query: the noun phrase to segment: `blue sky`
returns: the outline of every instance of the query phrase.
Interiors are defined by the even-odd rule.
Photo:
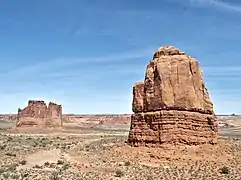
[[[43,0],[39,1],[27,0],[0,1],[0,80],[1,84],[0,93],[0,113],[16,113],[18,107],[24,107],[29,99],[40,99],[48,101],[54,101],[63,105],[64,113],[131,113],[132,87],[135,82],[144,79],[144,73],[147,63],[152,57],[154,51],[160,46],[169,44],[177,47],[198,59],[203,69],[207,86],[214,104],[216,113],[241,113],[241,2],[228,0],[154,0],[150,1],[144,0]]]

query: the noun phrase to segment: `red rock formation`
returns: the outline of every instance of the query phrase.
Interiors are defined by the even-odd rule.
[[[50,102],[47,109],[47,124],[49,125],[58,126],[62,126],[62,106],[60,105],[58,105],[52,102]]]
[[[31,100],[28,102],[28,106],[21,110],[22,109],[18,109],[18,119],[16,125],[17,127],[24,126],[54,126],[54,127],[58,126],[62,126],[62,109],[61,105],[58,105],[54,103],[50,102],[48,108],[44,101],[35,101]]]
[[[132,108],[133,112],[142,112],[143,110],[143,102],[144,98],[143,100],[144,94],[144,83],[142,82],[138,82],[138,84],[137,82],[133,88],[133,101]]]
[[[132,108],[134,113],[131,118],[131,127],[128,140],[129,144],[137,146],[147,145],[154,146],[162,144],[201,144],[208,143],[215,144],[217,140],[217,121],[213,109],[213,105],[210,100],[209,95],[205,86],[202,72],[197,61],[175,47],[170,46],[166,46],[158,49],[158,50],[154,55],[153,60],[148,63],[144,82],[138,83],[133,87],[133,101]]]

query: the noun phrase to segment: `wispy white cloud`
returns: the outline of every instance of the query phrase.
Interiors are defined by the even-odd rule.
[[[231,88],[229,89],[210,89],[208,90],[212,93],[210,94],[216,94],[214,95],[218,97],[222,96],[226,98],[234,97],[236,100],[238,95],[240,100],[241,99],[241,95],[240,97],[241,91],[241,87],[240,89],[238,88]],[[232,94],[232,96],[229,95]]]
[[[210,7],[219,8],[219,9],[231,11],[236,12],[241,12],[241,6],[232,4],[229,2],[228,2],[221,0],[185,0],[181,1],[173,0],[168,0],[172,2],[174,1],[177,2],[187,3],[194,6],[205,7]]]
[[[37,64],[30,64],[26,66],[21,66],[6,73],[0,74],[0,80],[2,84],[0,91],[0,101],[4,102],[8,100],[12,102],[5,103],[5,107],[0,109],[3,112],[10,112],[14,113],[18,107],[22,107],[25,102],[29,99],[42,99],[48,101],[57,101],[64,105],[65,112],[87,112],[91,113],[91,108],[94,104],[96,108],[93,112],[114,112],[112,102],[118,102],[116,106],[116,112],[120,111],[124,112],[130,110],[131,98],[131,88],[136,78],[143,77],[146,61],[151,56],[154,48],[141,49],[136,51],[117,53],[100,57],[88,57],[62,58],[50,61],[41,62]],[[106,106],[100,105],[107,100]],[[110,83],[111,79],[116,79],[111,84]],[[18,103],[11,104],[17,99]],[[72,104],[78,104],[76,107]],[[137,63],[139,59],[141,63]]]
[[[128,52],[120,53],[99,57],[62,58],[51,61],[20,67],[7,73],[0,74],[0,79],[4,83],[0,91],[0,101],[4,102],[9,100],[13,102],[17,99],[19,103],[7,103],[5,108],[0,111],[7,112],[10,108],[12,112],[16,112],[17,107],[22,107],[25,102],[29,99],[42,99],[48,101],[56,101],[64,105],[64,111],[69,113],[72,112],[94,113],[124,112],[131,111],[131,87],[135,81],[144,78],[144,71],[148,60],[156,48],[151,47],[146,49],[133,52]],[[232,97],[236,97],[241,90],[232,88],[223,90],[218,87],[212,86],[210,91],[219,112],[226,112],[220,104],[227,101],[227,104],[238,104],[238,102],[229,102],[232,101],[237,101],[240,99],[229,99],[227,95],[232,94]],[[239,77],[241,71],[241,67],[237,66],[222,67],[218,66],[203,67],[205,76],[206,74],[209,81],[211,76],[219,77],[228,76],[231,72]],[[108,84],[111,78],[116,79],[116,83]],[[140,63],[136,60],[140,58]],[[131,62],[135,59],[135,63]],[[115,106],[112,105],[114,102]]]
[[[204,65],[203,70],[205,74],[205,75],[210,76],[236,76],[234,75],[238,76],[241,75],[241,66],[205,66]]]
[[[227,2],[225,2],[221,0],[189,0],[190,3],[196,5],[198,5],[211,6],[220,8],[233,11],[241,12],[241,7],[236,5],[231,4]]]
[[[92,31],[94,30],[86,26],[82,26],[84,27],[78,28],[73,29],[71,35],[74,37],[86,37],[92,35],[94,35],[92,34],[96,31]]]
[[[241,66],[206,66],[202,67],[205,78],[205,81],[208,88],[209,94],[210,92],[211,99],[214,105],[215,112],[218,114],[222,114],[241,113],[241,111],[239,107],[241,106],[241,87],[239,86],[241,79]]]
[[[52,76],[61,76],[66,75],[66,71],[67,71],[69,67],[71,69],[70,73],[72,74],[74,73],[78,73],[75,69],[73,72],[73,68],[75,68],[81,65],[83,70],[88,69],[87,67],[102,65],[106,65],[110,64],[115,65],[116,63],[116,69],[114,70],[118,70],[118,64],[122,62],[124,62],[128,65],[134,59],[141,58],[139,59],[146,58],[147,58],[151,56],[154,49],[154,48],[150,47],[149,48],[143,49],[138,50],[130,52],[117,53],[109,55],[98,57],[72,57],[60,58],[50,61],[44,61],[39,63],[31,64],[25,66],[21,66],[18,68],[11,70],[6,73],[4,73],[0,74],[0,78],[12,77],[19,78],[23,77],[24,76],[31,76],[35,74],[40,74],[46,76],[52,74]],[[126,68],[121,70],[126,71]]]

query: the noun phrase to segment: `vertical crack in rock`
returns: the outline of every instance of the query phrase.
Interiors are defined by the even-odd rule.
[[[190,72],[193,77],[194,74],[192,68],[192,63],[190,59],[189,61],[189,66]]]
[[[132,108],[134,113],[131,118],[131,126],[128,139],[128,143],[133,146],[156,146],[166,144],[186,144],[190,145],[207,144],[216,144],[218,132],[217,120],[213,110],[213,105],[210,99],[207,89],[204,84],[202,72],[197,61],[178,49],[172,46],[165,46],[160,48],[154,53],[153,60],[148,63],[144,82],[138,83],[133,87],[133,99]]]
[[[191,75],[190,79],[191,77],[192,83],[192,88],[194,89],[197,101],[199,101],[200,97],[198,92],[196,82],[197,84],[195,77],[196,77],[196,73],[198,73],[194,70],[199,68],[199,63],[196,61],[194,61],[193,61],[191,57],[189,55],[190,60],[189,61],[189,66]],[[195,62],[195,66],[194,68],[193,64]],[[203,107],[203,104],[202,105]]]

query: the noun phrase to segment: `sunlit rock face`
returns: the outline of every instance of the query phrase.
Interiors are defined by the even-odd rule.
[[[134,113],[131,118],[131,126],[129,134],[128,143],[134,146],[155,146],[165,144],[186,144],[191,145],[204,144],[209,143],[214,145],[217,141],[217,135],[218,131],[217,124],[217,120],[213,110],[213,106],[203,79],[202,71],[199,65],[198,61],[173,46],[165,46],[158,49],[154,54],[153,59],[147,65],[145,77],[144,81],[136,83],[133,88],[133,98],[132,109]]]

